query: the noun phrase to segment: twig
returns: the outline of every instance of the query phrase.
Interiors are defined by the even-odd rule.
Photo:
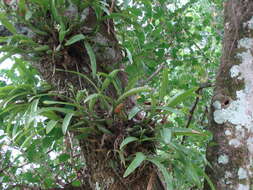
[[[200,84],[200,86],[196,91],[197,96],[194,102],[194,103],[191,108],[189,112],[189,115],[187,123],[185,127],[185,128],[189,128],[190,125],[193,118],[194,113],[196,109],[198,103],[199,103],[200,98],[199,94],[200,95],[202,91],[202,89],[210,87],[214,86],[213,85],[212,83],[206,82],[208,83],[204,83]],[[183,138],[181,144],[185,144],[184,143],[186,139],[186,136],[183,136]]]
[[[200,123],[203,127],[204,121],[208,112],[208,106],[205,106],[205,110]]]
[[[112,0],[111,5],[109,10],[111,14],[112,13],[114,8],[115,2],[115,0]]]
[[[197,48],[200,52],[205,60],[210,63],[213,63],[213,61],[208,58],[203,51],[195,41],[193,41],[193,43]]]
[[[166,63],[162,63],[157,69],[153,74],[152,72],[152,76],[151,74],[146,80],[140,82],[141,87],[142,86],[146,84],[150,81],[156,76],[158,75],[160,71],[164,68],[165,64]]]
[[[81,78],[79,74],[78,77],[80,87],[81,91],[83,89],[82,84]],[[77,64],[78,63],[75,63],[76,67],[78,73],[80,73],[79,68]]]

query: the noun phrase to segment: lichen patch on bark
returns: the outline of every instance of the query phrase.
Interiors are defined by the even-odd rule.
[[[249,190],[250,186],[249,185],[239,184],[238,189],[236,190]]]
[[[234,65],[230,70],[230,73],[232,78],[237,77],[238,77],[238,76],[240,73],[240,67],[238,65]]]
[[[253,30],[253,17],[251,17],[251,18],[248,22],[244,23],[244,27],[248,27],[249,29]]]
[[[247,170],[246,170],[243,168],[239,168],[238,173],[238,178],[241,179],[246,179],[248,177]]]
[[[235,128],[233,131],[234,135],[230,137],[230,131],[227,129],[225,133],[228,139],[228,144],[235,148],[243,147],[247,149],[249,161],[245,163],[239,168],[237,173],[239,181],[242,180],[246,180],[246,183],[238,185],[238,190],[249,190],[250,186],[250,182],[246,179],[252,178],[253,152],[253,57],[251,52],[253,51],[253,39],[249,38],[242,38],[238,44],[238,49],[244,48],[244,51],[237,54],[237,57],[241,60],[241,64],[232,66],[230,70],[231,78],[238,78],[238,80],[243,79],[245,85],[244,89],[238,90],[236,94],[237,99],[230,102],[229,106],[225,108],[222,108],[221,103],[217,101],[214,102],[213,106],[215,110],[213,114],[214,120],[217,124],[221,124],[228,123],[232,124]],[[228,161],[224,155],[221,155],[218,160],[218,164],[226,164]],[[252,21],[246,22],[251,25]]]
[[[241,125],[245,126],[250,127],[252,123],[252,111],[248,105],[247,107],[249,96],[250,95],[243,90],[241,90],[236,93],[237,95],[237,100],[231,101],[229,106],[226,108],[216,109],[214,112],[214,119],[216,123],[221,124],[226,123],[224,122],[229,122],[235,125]]]
[[[224,154],[225,155],[221,155],[218,159],[218,163],[223,164],[227,164],[229,161],[229,157],[228,156]]]

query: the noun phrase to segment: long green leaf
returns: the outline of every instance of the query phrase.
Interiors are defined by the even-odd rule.
[[[0,93],[6,94],[7,93],[11,93],[9,92],[13,90],[17,87],[13,85],[9,85],[7,86],[1,87],[0,89]]]
[[[5,14],[1,13],[0,14],[0,21],[12,34],[16,34],[17,32],[15,26],[11,23],[10,23],[8,18],[7,18]]]
[[[163,70],[162,81],[159,91],[159,94],[161,101],[167,93],[168,89],[168,69],[166,68]]]
[[[70,71],[59,69],[55,69],[58,71],[67,72],[71,73],[76,74],[83,78],[87,81],[95,88],[98,93],[99,91],[99,90],[95,84],[94,81],[93,83],[91,79],[90,79],[85,75],[81,73],[74,71]]]
[[[40,0],[29,0],[33,3],[35,3],[41,6],[41,8],[42,6],[44,10],[45,9],[49,7],[50,3],[48,3],[52,0],[42,0],[44,1]]]
[[[201,183],[200,178],[195,167],[189,162],[185,167],[185,173],[188,177],[190,179],[199,187],[201,186]]]
[[[128,115],[128,119],[131,120],[140,110],[141,112],[141,108],[137,106],[133,107],[129,112]]]
[[[102,96],[102,94],[101,94],[95,93],[97,94],[92,94],[87,97],[86,98],[83,103],[86,103],[92,100],[92,99],[96,99]]]
[[[211,189],[212,190],[216,190],[213,183],[212,182],[209,177],[210,176],[205,175],[207,174],[203,172],[203,175],[209,185],[209,186]]]
[[[54,18],[58,23],[59,25],[61,22],[61,18],[59,14],[58,13],[56,6],[55,0],[51,0],[51,11]]]
[[[0,64],[6,60],[7,59],[11,57],[14,53],[13,52],[9,52],[7,53],[0,58]]]
[[[98,125],[97,123],[97,129],[103,133],[105,134],[112,135],[114,134],[109,130],[103,126],[102,125]]]
[[[126,48],[125,47],[127,54],[127,56],[131,64],[133,63],[133,60],[131,52]]]
[[[176,95],[171,99],[167,105],[167,106],[172,107],[176,106],[177,105],[183,101],[186,100],[187,97],[195,95],[195,91],[198,89],[195,87],[193,88],[183,92]]]
[[[58,114],[51,110],[52,111],[46,111],[41,113],[40,115],[49,118],[47,119],[56,120],[60,120],[61,118]]]
[[[130,136],[130,137],[125,138],[120,145],[120,150],[121,150],[128,144],[135,141],[138,141],[139,139],[135,137]]]
[[[117,105],[119,104],[126,98],[133,95],[144,92],[149,92],[152,90],[148,87],[139,87],[131,89],[130,90],[121,95],[118,99],[116,103]]]
[[[43,101],[44,104],[51,105],[57,104],[62,105],[69,105],[75,107],[80,107],[78,104],[66,102],[56,101],[44,100],[46,101]]]
[[[163,164],[158,161],[158,159],[146,159],[148,160],[157,166],[158,168],[162,173],[167,186],[167,190],[171,190],[175,189],[173,187],[172,179],[173,179],[171,175],[168,172],[166,168]]]
[[[69,29],[67,30],[63,30],[66,28],[61,28],[59,32],[59,42],[62,43],[66,35],[69,31]]]
[[[39,99],[34,99],[31,104],[30,112],[28,113],[27,114],[27,122],[25,124],[25,129],[27,129],[34,120],[36,124],[36,119],[35,121],[37,111],[38,109]]]
[[[22,97],[28,94],[26,93],[28,92],[24,92],[16,94],[15,94],[8,99],[0,103],[0,107],[1,105],[3,108],[7,106],[7,104],[8,104],[13,100],[18,97]]]
[[[169,128],[164,128],[161,130],[161,134],[162,140],[166,143],[170,143],[171,142],[172,134],[172,130]]]
[[[96,78],[97,68],[96,62],[96,58],[93,50],[91,46],[88,42],[85,41],[85,43],[84,41],[85,47],[89,56],[91,63],[92,75],[94,79]]]
[[[83,127],[79,128],[73,129],[73,131],[77,131],[82,133],[85,134],[90,134],[95,131],[95,129],[91,127]]]
[[[31,135],[27,137],[25,141],[22,143],[21,148],[29,147],[28,146],[30,142],[31,144],[31,141],[34,136],[34,134],[31,134]]]
[[[115,77],[120,70],[119,69],[115,69],[117,70],[113,70],[107,77],[106,75],[106,78],[102,85],[102,90],[101,88],[102,91],[106,89],[108,87]]]
[[[138,152],[137,151],[136,156],[132,162],[130,164],[124,174],[123,177],[126,177],[132,173],[136,168],[140,166],[142,162],[146,159],[146,157],[142,152]]]
[[[66,115],[63,121],[62,128],[63,134],[65,135],[67,131],[67,129],[70,123],[71,119],[72,118],[74,114],[72,113],[70,113]]]
[[[35,99],[35,101],[34,99],[31,105],[31,113],[35,113],[38,109],[39,99]]]
[[[85,39],[85,36],[82,34],[78,34],[74,36],[69,39],[65,44],[65,46],[68,46],[73,44],[77,42]]]
[[[122,84],[118,78],[114,78],[116,79],[112,80],[113,85],[115,88],[117,92],[118,97],[119,96],[123,93]]]
[[[50,49],[48,45],[43,45],[39,46],[33,49],[33,51],[37,52],[46,51]]]
[[[55,127],[58,122],[59,121],[51,120],[50,120],[47,125],[46,128],[46,134],[50,133],[54,127]]]
[[[86,103],[94,99],[101,98],[105,99],[106,100],[111,103],[113,103],[113,99],[112,99],[109,97],[102,94],[96,93],[94,94],[92,94],[87,97],[86,98],[83,103]]]
[[[187,128],[173,128],[172,131],[174,135],[178,135],[189,136],[194,136],[196,135],[203,136],[207,135],[203,133],[196,130],[191,129]]]
[[[38,110],[36,114],[43,114],[44,112],[48,112],[55,111],[64,113],[68,114],[72,113],[73,114],[76,112],[70,109],[65,108],[53,107],[48,107],[46,108],[42,108]]]

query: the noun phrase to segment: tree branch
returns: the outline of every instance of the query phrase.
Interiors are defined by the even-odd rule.
[[[204,88],[214,87],[213,86],[213,84],[209,82],[204,83],[200,84],[199,88],[196,91],[197,97],[196,97],[194,102],[189,112],[189,115],[187,123],[185,127],[185,128],[189,128],[190,125],[193,118],[194,113],[196,109],[197,105],[198,104],[200,100],[200,96],[199,96]],[[183,138],[181,144],[185,144],[184,143],[186,139],[186,136],[183,136]]]
[[[152,76],[151,74],[147,79],[140,82],[141,87],[142,86],[146,84],[150,81],[156,76],[158,75],[160,71],[164,68],[165,64],[166,63],[162,63],[157,69],[153,74],[152,72]]]

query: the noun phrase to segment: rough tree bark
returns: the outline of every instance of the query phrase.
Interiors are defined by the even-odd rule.
[[[253,186],[253,1],[249,0],[230,0],[224,3],[225,9],[225,16],[223,50],[222,62],[217,76],[216,83],[211,109],[210,129],[213,134],[213,142],[210,143],[207,150],[207,158],[213,167],[206,170],[217,190],[252,190]],[[204,190],[210,189],[206,182]]]

